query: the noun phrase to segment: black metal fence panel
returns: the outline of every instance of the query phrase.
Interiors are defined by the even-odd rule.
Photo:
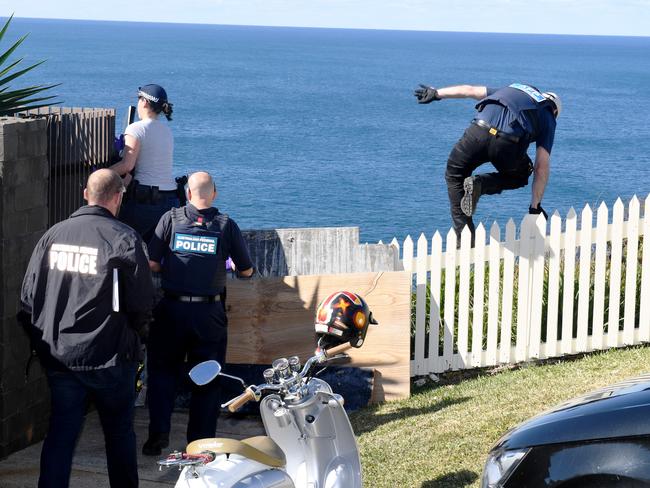
[[[21,113],[22,117],[47,117],[48,145],[47,151],[49,166],[48,201],[49,205],[49,227],[66,218],[83,204],[83,190],[89,174],[96,169],[109,165],[112,156],[115,133],[115,109],[45,107]]]

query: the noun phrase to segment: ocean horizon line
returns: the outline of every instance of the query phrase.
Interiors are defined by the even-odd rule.
[[[474,31],[446,30],[433,30],[390,28],[351,27],[317,26],[277,25],[251,24],[228,24],[196,22],[148,21],[141,21],[109,19],[61,18],[43,17],[22,17],[14,16],[15,20],[54,22],[79,22],[112,24],[136,24],[170,26],[193,26],[231,28],[291,29],[300,30],[351,31],[372,32],[392,32],[438,34],[464,34],[487,35],[520,36],[550,37],[561,38],[598,38],[649,39],[650,35],[597,34],[524,32]],[[0,18],[1,19],[8,18],[8,15]]]

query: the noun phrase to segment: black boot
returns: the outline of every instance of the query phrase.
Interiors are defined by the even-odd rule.
[[[479,176],[470,176],[464,180],[463,186],[465,193],[460,202],[460,207],[464,214],[471,218],[476,209],[477,203],[481,195],[481,182]]]
[[[163,448],[169,447],[169,433],[150,433],[149,437],[143,446],[142,451],[143,454],[149,456],[157,456],[161,455]]]

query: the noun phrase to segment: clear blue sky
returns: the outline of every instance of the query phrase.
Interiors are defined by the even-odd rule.
[[[4,17],[13,12],[19,17],[86,19],[249,25],[391,29],[453,31],[544,33],[650,36],[650,0],[450,0],[198,0],[1,0],[0,5],[0,16]]]

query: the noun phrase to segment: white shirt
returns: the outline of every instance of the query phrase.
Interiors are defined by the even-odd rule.
[[[158,186],[160,191],[176,190],[176,184],[172,174],[173,156],[173,135],[167,124],[157,119],[144,119],[131,124],[126,128],[125,133],[139,140],[139,153],[136,161],[134,177],[141,185]]]

